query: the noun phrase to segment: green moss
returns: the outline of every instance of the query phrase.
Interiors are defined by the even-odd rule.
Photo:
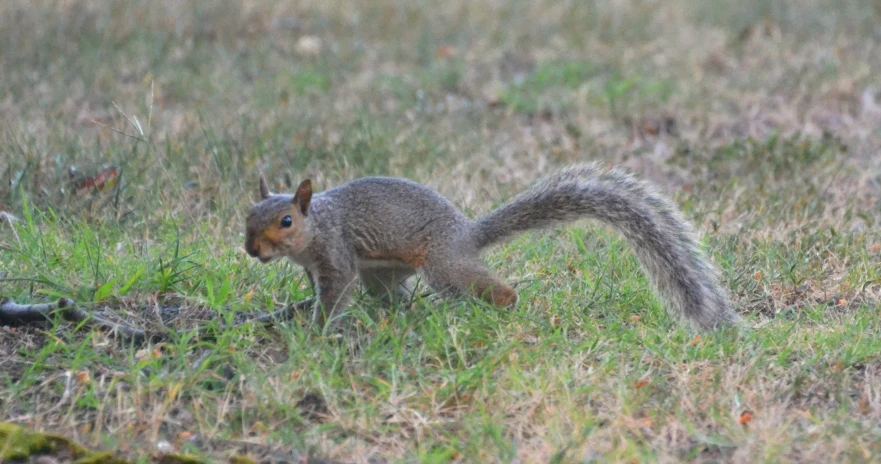
[[[201,459],[194,456],[184,455],[165,455],[158,459],[158,464],[200,464],[206,462]]]
[[[100,453],[94,452],[86,456],[75,461],[75,464],[126,464],[129,463],[116,457],[110,452],[106,452]]]
[[[72,456],[75,464],[128,464],[129,461],[118,458],[111,452],[98,452],[92,451],[65,438],[55,435],[29,431],[17,425],[8,423],[0,423],[0,461],[9,462],[26,461],[34,455],[56,455],[60,454]],[[161,464],[201,464],[206,461],[194,456],[169,454],[157,457],[154,461]],[[255,464],[252,459],[241,456],[236,456],[229,459],[232,464]]]
[[[230,458],[229,463],[232,464],[257,464],[255,463],[257,462],[250,458],[243,456],[237,456]]]
[[[77,457],[85,455],[87,451],[82,447],[62,437],[49,434],[37,433],[31,433],[16,425],[8,423],[0,423],[0,457],[5,461],[23,460],[35,454],[54,454],[63,451]]]

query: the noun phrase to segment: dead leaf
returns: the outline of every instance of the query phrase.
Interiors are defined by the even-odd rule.
[[[142,350],[138,350],[135,354],[135,359],[139,361],[143,361],[143,360],[147,359],[151,352],[145,349],[140,349]]]
[[[71,166],[68,171],[68,176],[77,192],[92,191],[100,191],[106,188],[115,186],[119,175],[119,169],[114,166],[109,166],[104,168],[96,175],[92,176],[82,173],[75,167]]]
[[[445,46],[436,50],[435,57],[438,58],[449,58],[455,56],[455,49],[449,46]]]

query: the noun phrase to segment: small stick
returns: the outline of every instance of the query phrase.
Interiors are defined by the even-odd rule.
[[[149,340],[153,342],[162,340],[164,336],[131,327],[127,325],[114,323],[77,306],[75,302],[69,299],[63,298],[54,303],[34,304],[23,305],[4,298],[0,302],[0,322],[7,324],[30,324],[50,320],[57,314],[62,316],[67,321],[77,323],[83,323],[91,327],[95,327],[110,332],[116,333],[139,344]]]
[[[167,338],[167,334],[146,331],[123,324],[115,323],[81,308],[73,300],[62,298],[54,303],[32,304],[19,304],[3,297],[0,301],[0,325],[26,325],[49,321],[57,315],[70,322],[79,323],[120,335],[124,338],[139,344],[147,341],[156,343]],[[293,319],[296,314],[312,307],[314,300],[310,298],[300,302],[292,304],[283,309],[249,319],[236,324],[233,328],[239,328],[252,323],[263,324],[269,326],[281,321]],[[215,337],[206,329],[201,329],[199,339],[211,339]]]
[[[234,328],[240,328],[253,323],[263,324],[267,326],[271,326],[278,322],[293,319],[295,315],[299,312],[312,308],[314,299],[310,298],[303,301],[289,305],[286,308],[245,320],[234,325]],[[212,349],[208,349],[193,363],[192,369],[197,372],[211,356],[215,351]],[[214,338],[214,334],[204,329],[200,331],[200,340],[210,340]]]
[[[312,308],[314,299],[309,298],[300,302],[294,303],[282,309],[266,314],[260,315],[237,323],[232,327],[236,329],[255,323],[270,326],[282,321],[291,320],[299,312]],[[222,329],[214,329],[204,328],[199,331],[198,338],[203,341],[215,339],[216,330],[224,330]]]
[[[285,308],[247,320],[238,323],[235,327],[241,327],[248,324],[255,323],[259,323],[267,325],[271,325],[277,322],[293,319],[296,314],[305,310],[312,308],[313,304],[313,298],[309,298],[300,302],[292,304]]]

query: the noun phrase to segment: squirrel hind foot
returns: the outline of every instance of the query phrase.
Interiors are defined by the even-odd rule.
[[[518,302],[518,294],[513,288],[502,282],[493,282],[488,285],[482,285],[479,282],[475,287],[475,293],[487,302],[499,307],[512,307]]]

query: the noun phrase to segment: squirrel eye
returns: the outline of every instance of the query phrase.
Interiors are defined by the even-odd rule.
[[[285,216],[281,221],[281,227],[284,228],[290,228],[292,225],[292,220],[291,216]]]

